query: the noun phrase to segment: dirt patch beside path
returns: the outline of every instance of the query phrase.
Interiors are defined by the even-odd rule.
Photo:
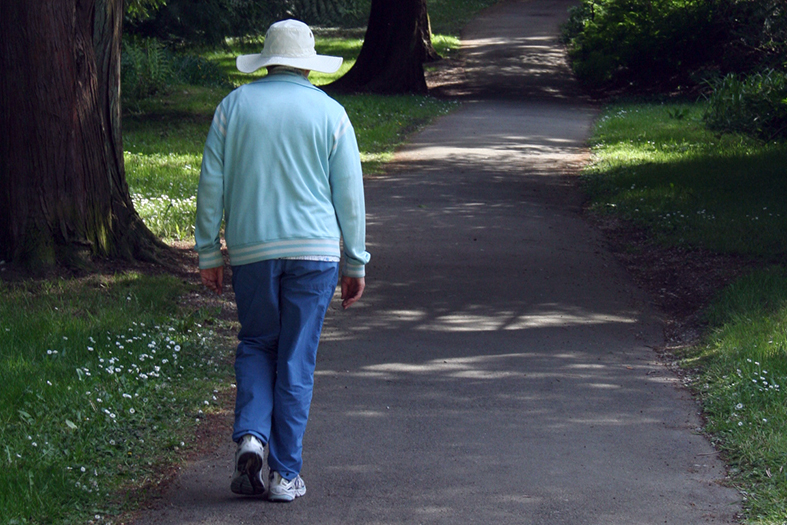
[[[601,218],[588,212],[585,217],[604,234],[610,250],[632,276],[639,286],[647,292],[664,317],[666,352],[697,344],[707,329],[704,312],[716,295],[728,284],[762,264],[740,256],[725,255],[688,247],[660,247],[647,232],[615,219]]]

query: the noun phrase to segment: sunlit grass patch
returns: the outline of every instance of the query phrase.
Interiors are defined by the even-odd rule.
[[[461,46],[461,40],[456,36],[451,35],[435,34],[431,39],[433,46],[440,56],[444,58],[451,57]]]
[[[224,345],[204,322],[213,316],[208,312],[185,313],[176,303],[189,289],[177,278],[124,274],[109,278],[98,276],[83,280],[0,285],[4,299],[0,306],[0,420],[1,456],[0,495],[3,523],[84,523],[89,519],[105,523],[125,505],[121,489],[155,481],[161,460],[173,461],[194,444],[194,430],[207,412],[216,408],[216,396],[229,388],[228,355],[216,348]]]
[[[159,237],[177,240],[185,240],[194,238],[194,226],[196,215],[196,196],[180,199],[163,195],[159,197],[146,197],[140,194],[132,194],[132,198],[135,208],[150,230]]]
[[[707,130],[701,120],[702,106],[698,104],[672,105],[623,104],[611,107],[600,119],[592,144],[595,159],[585,173],[586,187],[592,199],[592,208],[599,213],[612,213],[648,229],[664,244],[701,247],[720,252],[769,257],[787,255],[787,201],[783,197],[787,192],[787,145],[761,142],[737,135],[717,135]]]
[[[210,120],[197,120],[175,123],[165,120],[149,122],[144,126],[133,126],[124,136],[126,145],[125,162],[127,177],[135,208],[152,232],[163,239],[184,240],[193,238],[196,207],[196,197],[203,147]]]

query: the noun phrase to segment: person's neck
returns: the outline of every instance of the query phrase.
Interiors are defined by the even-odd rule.
[[[293,73],[298,75],[304,78],[307,78],[307,72],[301,69],[296,68],[287,66],[273,66],[268,68],[268,74],[287,73]]]

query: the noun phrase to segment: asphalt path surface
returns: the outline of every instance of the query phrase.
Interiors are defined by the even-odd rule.
[[[340,523],[345,524],[435,523],[558,524],[678,524],[733,523],[740,508],[737,492],[723,487],[724,467],[701,432],[697,404],[653,351],[663,344],[662,327],[648,300],[606,250],[601,237],[579,217],[581,197],[575,185],[576,170],[589,159],[585,145],[597,110],[582,100],[572,80],[556,35],[572,1],[508,1],[481,14],[462,35],[466,60],[464,82],[451,88],[465,100],[461,108],[412,138],[387,174],[366,181],[369,247],[368,288],[361,302],[344,313],[336,300],[328,314],[321,343],[312,412],[304,446],[306,496],[290,504],[273,504],[259,498],[236,497],[229,491],[234,444],[230,443],[185,469],[158,504],[135,519],[134,524]]]

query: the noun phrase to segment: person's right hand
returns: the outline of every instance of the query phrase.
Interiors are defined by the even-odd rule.
[[[355,278],[343,276],[341,280],[341,290],[342,306],[345,310],[360,299],[365,288],[365,278]]]

